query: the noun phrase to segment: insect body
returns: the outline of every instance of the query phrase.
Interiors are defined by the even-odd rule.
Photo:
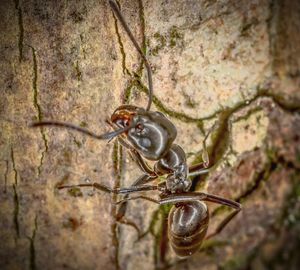
[[[153,93],[151,68],[125,21],[115,1],[109,1],[111,7],[123,26],[131,40],[143,59],[147,70],[149,86],[149,99],[146,109],[130,105],[123,105],[116,109],[112,115],[109,124],[113,127],[114,131],[100,135],[94,133],[86,129],[67,123],[52,121],[34,122],[31,126],[57,126],[75,130],[97,139],[107,140],[117,137],[119,142],[130,151],[143,173],[129,188],[123,188],[111,189],[99,183],[75,185],[81,187],[91,186],[106,192],[126,195],[120,204],[130,200],[143,199],[159,204],[173,204],[168,219],[168,233],[172,248],[178,256],[184,257],[192,254],[198,250],[204,240],[220,232],[241,209],[241,205],[234,201],[210,194],[199,192],[189,192],[192,182],[189,176],[207,173],[209,162],[205,144],[206,137],[203,144],[203,163],[188,167],[184,150],[178,145],[174,143],[177,135],[177,130],[173,123],[160,112],[150,111]],[[225,218],[212,234],[206,236],[209,218],[208,208],[204,201],[212,202],[231,207],[235,210]],[[155,199],[141,195],[128,197],[132,193],[159,190],[159,199]],[[165,181],[156,185],[148,185],[160,176],[165,176]],[[145,160],[156,161],[152,169]],[[62,186],[58,188],[75,187],[73,186]]]

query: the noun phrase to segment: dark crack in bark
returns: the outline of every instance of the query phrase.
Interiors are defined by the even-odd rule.
[[[235,106],[231,108],[226,108],[220,111],[215,112],[214,114],[208,117],[198,119],[202,124],[204,120],[210,120],[214,118],[218,117],[219,124],[217,129],[213,132],[212,137],[212,145],[208,146],[208,151],[210,158],[211,164],[217,165],[218,162],[221,162],[224,155],[229,146],[230,132],[229,122],[232,115],[256,102],[260,99],[265,98],[269,98],[276,105],[284,111],[288,113],[293,113],[300,112],[300,101],[295,100],[291,101],[287,101],[282,97],[280,95],[276,95],[270,92],[271,90],[266,89],[258,87],[257,94],[252,98],[245,101],[239,103]],[[196,157],[192,164],[199,162],[201,159],[201,157]],[[262,109],[259,104],[258,106],[252,110],[258,110]]]
[[[9,168],[9,164],[8,160],[4,160],[6,168],[5,167],[4,178],[4,188],[3,192],[6,193],[7,191],[8,174]]]
[[[19,33],[18,40],[19,58],[20,63],[23,59],[23,50],[24,34],[23,17],[23,15],[22,8],[21,8],[19,0],[14,0],[15,4],[15,8],[17,11],[18,21]]]
[[[122,102],[124,104],[128,104],[130,100],[132,94],[132,90],[135,85],[135,79],[134,77],[136,76],[140,78],[142,77],[144,66],[144,61],[140,56],[140,63],[136,71],[129,72],[132,79],[128,82],[127,86],[124,91]],[[138,0],[139,12],[140,24],[139,24],[141,29],[142,39],[141,49],[145,56],[148,54],[146,52],[147,48],[146,41],[145,26],[145,22],[144,9],[143,5],[142,0]],[[131,74],[133,73],[134,75]]]
[[[79,83],[82,79],[82,72],[80,71],[79,62],[77,59],[75,66],[75,68],[77,80]]]
[[[20,237],[19,220],[19,196],[17,190],[17,185],[15,184],[13,184],[14,200],[14,210],[13,219],[16,233],[16,237],[18,238]]]
[[[16,165],[15,160],[13,147],[11,147],[11,156],[12,166],[14,173],[14,183],[17,187],[18,183],[18,172],[16,168]]]
[[[131,75],[131,74],[126,65],[126,55],[123,43],[121,37],[120,32],[118,26],[118,21],[113,12],[112,10],[113,17],[114,19],[115,29],[119,45],[121,54],[122,56],[122,66],[123,74]],[[120,9],[121,9],[120,5],[118,1],[116,1]]]
[[[30,257],[30,268],[31,270],[35,270],[37,269],[36,264],[36,255],[35,240],[36,234],[38,227],[37,220],[37,216],[35,216],[34,222],[34,226],[33,230],[32,235],[31,237],[27,237],[27,238],[29,241],[30,245],[29,249]]]
[[[16,237],[18,238],[20,237],[19,222],[19,197],[17,189],[18,183],[18,172],[16,168],[16,165],[15,160],[13,147],[11,147],[11,156],[12,166],[14,173],[14,182],[12,186],[13,187],[14,199],[14,207],[13,220],[15,228],[16,233]]]
[[[112,239],[112,243],[115,250],[114,255],[113,261],[114,261],[116,265],[116,269],[120,269],[119,260],[119,229],[117,219],[118,211],[115,203],[116,203],[118,198],[117,194],[112,194],[112,199],[113,203],[111,206],[111,216],[113,217],[113,221],[111,227]],[[118,141],[115,141],[113,148],[112,156],[113,162],[113,167],[115,179],[114,184],[114,188],[116,188],[120,187],[120,180],[121,176],[120,171],[119,165],[120,167],[120,156],[119,147]]]
[[[42,121],[43,117],[42,111],[38,99],[38,88],[37,84],[38,76],[38,68],[37,63],[36,52],[34,48],[30,46],[31,50],[32,50],[33,68],[33,78],[32,82],[33,94],[33,99],[34,107],[35,107],[37,111],[37,115],[38,121]],[[44,149],[41,154],[40,163],[38,167],[38,176],[40,176],[41,172],[41,167],[42,167],[45,155],[48,150],[48,144],[45,133],[43,128],[40,129],[41,134],[44,144]]]

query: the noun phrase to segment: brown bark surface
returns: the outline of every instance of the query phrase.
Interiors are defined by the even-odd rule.
[[[27,126],[33,121],[52,120],[65,121],[89,128],[99,134],[111,129],[105,122],[120,104],[132,104],[143,107],[147,101],[147,78],[141,59],[112,13],[107,1],[39,1],[5,0],[0,3],[0,54],[1,68],[0,131],[0,269],[7,269],[224,269],[299,269],[300,229],[300,37],[300,1],[257,1],[251,0],[198,1],[128,0],[119,2],[123,14],[152,65],[155,97],[152,109],[166,114],[177,125],[178,135],[176,141],[187,153],[189,164],[200,162],[203,138],[211,126],[217,123],[208,141],[209,155],[213,166],[208,175],[194,180],[193,190],[204,191],[238,201],[243,204],[243,210],[219,235],[203,243],[201,250],[189,258],[183,259],[177,258],[169,247],[167,233],[167,217],[170,206],[159,207],[147,201],[131,201],[126,212],[127,219],[134,222],[144,234],[140,239],[134,226],[118,223],[116,203],[121,197],[95,191],[90,188],[57,191],[57,185],[97,182],[113,187],[129,185],[142,174],[127,152],[114,141],[109,143],[92,139],[72,131],[53,128],[32,129]],[[209,233],[213,231],[231,210],[209,203],[210,217]]]

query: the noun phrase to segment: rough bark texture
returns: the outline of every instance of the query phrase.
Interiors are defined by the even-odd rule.
[[[193,187],[243,203],[243,210],[219,235],[204,243],[201,251],[187,259],[178,259],[169,248],[166,227],[169,207],[160,207],[144,201],[131,201],[125,216],[135,222],[144,234],[139,240],[135,228],[117,222],[115,202],[121,198],[87,188],[58,191],[55,187],[60,184],[77,184],[89,180],[112,186],[129,186],[141,173],[127,152],[114,142],[97,141],[72,131],[51,128],[31,129],[27,127],[31,121],[50,119],[71,122],[101,133],[110,129],[105,121],[118,106],[127,103],[145,107],[147,99],[147,82],[142,62],[122,28],[113,16],[107,1],[71,1],[7,0],[0,3],[1,119],[0,178],[1,182],[0,211],[0,269],[218,269],[299,269],[300,227],[300,115],[300,2],[295,0],[279,1],[230,0],[216,1],[194,0],[184,1],[134,0],[120,1],[122,12],[140,44],[147,53],[153,69],[155,95],[153,109],[164,112],[178,127],[178,142],[188,154],[190,164],[201,160],[202,141],[206,132],[214,123],[218,123],[208,140],[209,152],[213,167],[207,176],[195,179]],[[213,231],[230,210],[209,203],[211,218],[209,231]]]

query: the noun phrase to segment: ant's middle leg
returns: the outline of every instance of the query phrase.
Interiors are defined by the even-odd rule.
[[[132,193],[137,192],[155,190],[159,189],[158,188],[157,186],[152,185],[132,186],[128,188],[113,188],[115,189],[109,188],[109,187],[102,184],[96,183],[90,183],[92,184],[87,184],[69,185],[59,186],[56,188],[61,189],[67,188],[82,187],[92,187],[99,190],[103,191],[107,193],[111,193],[123,195]]]
[[[145,191],[157,190],[159,188],[156,186],[148,185],[136,186],[132,186],[128,188],[116,188],[112,189],[102,184],[96,183],[92,183],[90,184],[83,184],[73,185],[59,186],[58,189],[70,188],[79,187],[92,187],[99,190],[109,193],[119,194],[121,195],[125,194],[126,196],[131,193]],[[132,221],[129,219],[125,217],[126,207],[127,209],[127,204],[123,203],[119,208],[117,211],[116,216],[117,221],[120,223],[128,225],[134,228],[137,232],[139,237],[141,236],[141,232],[137,225]]]
[[[147,189],[145,184],[150,182],[156,179],[158,177],[153,177],[149,175],[145,174],[144,174],[135,181],[129,189],[133,192],[140,191],[153,190],[157,189],[157,186],[148,186],[154,188]],[[139,239],[141,236],[141,232],[135,222],[125,217],[125,215],[127,208],[127,203],[125,200],[119,207],[117,211],[117,221],[123,224],[129,225],[134,228],[137,231]],[[128,196],[129,192],[127,192],[124,199],[128,198]]]

